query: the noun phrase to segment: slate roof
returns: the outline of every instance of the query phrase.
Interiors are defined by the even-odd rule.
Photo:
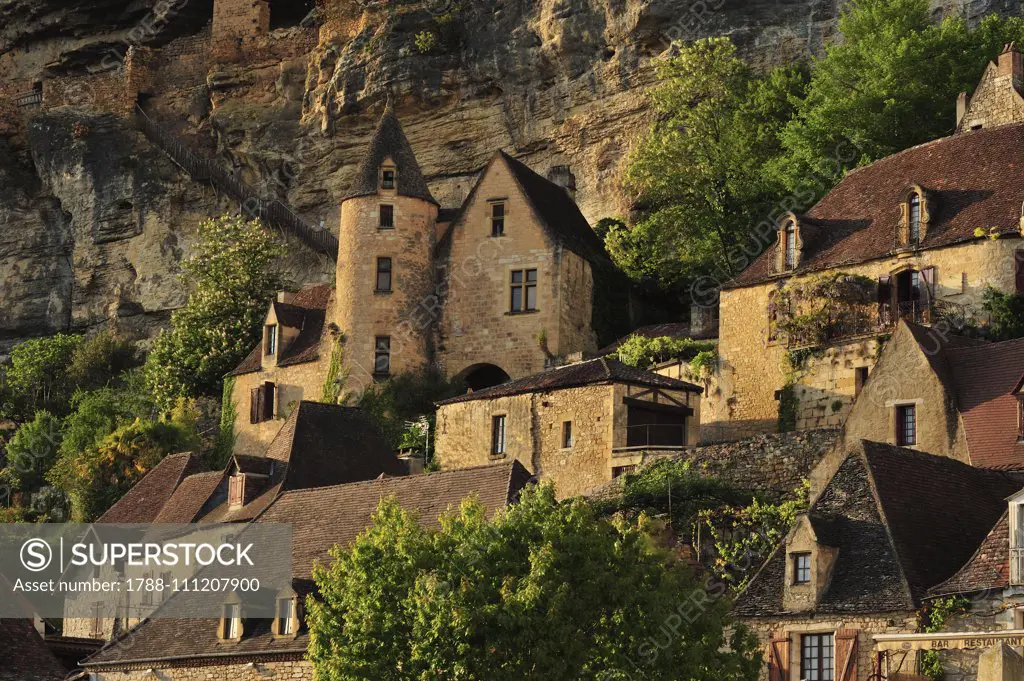
[[[299,335],[279,350],[278,366],[289,366],[318,360],[320,344],[326,320],[326,312],[333,290],[328,283],[305,288],[295,293],[290,303],[273,302],[275,311],[281,323],[291,327],[301,329]],[[262,339],[250,353],[228,376],[237,376],[262,370]]]
[[[283,492],[370,480],[382,475],[402,476],[407,469],[381,434],[371,417],[357,408],[303,401],[297,405],[263,456],[235,456],[230,468],[265,474],[268,469],[258,464],[269,459],[279,462],[259,495],[243,506],[232,508],[226,499],[202,518],[202,522],[236,522],[253,519],[266,508]]]
[[[464,498],[475,494],[490,514],[514,502],[522,489],[532,479],[530,474],[518,461],[400,478],[393,478],[284,493],[260,516],[257,522],[293,524],[293,557],[296,591],[307,593],[313,588],[309,578],[314,560],[330,561],[329,550],[335,545],[347,545],[368,526],[381,499],[393,495],[404,508],[417,512],[425,527],[438,527],[437,516],[449,509],[456,509]],[[216,634],[218,622],[213,619],[172,620],[168,619],[150,619],[124,634],[132,638],[132,646],[122,650],[115,643],[86,661],[85,666],[120,667],[162,658],[180,658],[184,664],[195,665],[195,659],[205,656],[272,654],[303,654],[308,643],[308,634],[304,628],[295,639],[273,638],[267,620],[254,621],[252,631],[239,643],[226,646],[218,642]]]
[[[611,344],[598,351],[599,355],[607,355],[615,352],[621,345],[634,336],[650,338],[668,337],[674,339],[682,339],[705,340],[717,338],[717,328],[708,328],[696,334],[691,333],[691,326],[689,322],[669,322],[642,326],[621,337]]]
[[[171,454],[164,458],[96,521],[100,523],[121,524],[142,524],[154,522],[173,495],[181,482],[190,475],[200,472],[203,467],[200,455],[189,453]]]
[[[0,618],[0,681],[59,681],[65,678],[66,671],[48,647],[29,619]]]
[[[475,391],[439,402],[439,406],[475,400],[490,399],[534,392],[542,392],[602,383],[622,383],[650,387],[703,393],[703,389],[693,384],[630,366],[616,360],[605,357],[563,366],[481,390]]]
[[[930,596],[939,596],[1008,588],[1010,575],[1009,552],[1009,514],[1005,512],[1000,518],[965,565],[949,579],[929,591]]]
[[[900,216],[901,194],[912,185],[918,184],[927,192],[930,220],[922,248],[933,248],[975,239],[974,230],[979,227],[996,229],[1003,235],[1017,235],[1019,228],[1020,208],[1024,199],[1024,185],[1020,180],[1024,159],[1024,124],[1015,124],[955,135],[914,147],[850,172],[801,219],[802,235],[806,224],[811,243],[807,246],[797,273],[821,270],[886,257],[895,251],[895,235]],[[773,244],[728,286],[732,287],[752,285],[772,278]]]
[[[957,403],[966,435],[969,455],[972,465],[988,468],[1024,469],[1024,443],[1018,441],[1018,402],[1013,392],[1024,373],[1024,338],[976,347],[951,350],[947,352],[947,360],[951,368]]]
[[[966,562],[1006,508],[1004,499],[1022,486],[1022,476],[971,467],[947,458],[862,440],[849,453],[808,514],[827,519],[827,542],[839,545],[831,580],[816,606],[815,613],[878,613],[916,610],[929,589],[949,578]],[[785,544],[780,544],[736,602],[736,612],[743,617],[787,615],[783,607]]]
[[[390,157],[397,168],[397,191],[399,195],[421,199],[437,204],[428,187],[412,148],[392,107],[389,103],[381,117],[368,149],[361,162],[349,190],[342,200],[363,196],[376,195],[379,189],[379,168],[386,158]]]
[[[205,504],[214,494],[224,477],[224,471],[215,471],[195,474],[183,479],[161,511],[152,522],[160,524],[184,524],[196,521],[202,513]]]

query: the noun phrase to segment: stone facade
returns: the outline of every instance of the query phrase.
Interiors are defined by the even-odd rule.
[[[208,681],[215,678],[230,679],[238,681],[262,681],[268,678],[279,679],[285,681],[310,681],[313,677],[313,668],[310,662],[301,658],[301,654],[289,656],[261,655],[247,657],[241,654],[238,661],[226,661],[222,658],[210,660],[195,659],[187,661],[187,666],[173,666],[155,663],[151,666],[132,665],[132,669],[114,671],[96,670],[92,678],[96,681],[148,681],[155,676],[166,681]],[[225,644],[225,653],[229,652],[230,644]]]
[[[841,423],[850,411],[856,388],[856,369],[871,369],[877,359],[878,344],[874,336],[835,343],[821,358],[811,359],[792,377],[787,360],[788,347],[782,342],[769,340],[769,296],[786,282],[786,278],[779,278],[766,283],[723,290],[721,294],[719,357],[719,366],[705,404],[705,421],[726,431],[773,430],[777,427],[779,405],[775,394],[793,378],[797,397],[798,429]],[[844,272],[876,279],[904,267],[936,267],[935,298],[981,315],[982,294],[988,286],[1004,291],[1015,291],[1015,252],[1020,242],[1001,239],[972,241],[947,247],[901,253],[894,256],[837,268]]]
[[[1020,94],[1024,85],[1024,64],[1021,53],[1013,45],[1006,47],[996,60],[988,65],[979,84],[971,96],[961,94],[957,109],[957,133],[1001,125],[1024,119],[1024,98]]]
[[[667,456],[682,451],[684,447],[638,448],[627,446],[628,420],[625,400],[643,392],[636,387],[616,383],[591,385],[551,391],[539,391],[488,399],[479,399],[443,405],[439,408],[436,441],[436,458],[443,469],[468,467],[500,462],[514,457],[540,479],[553,482],[560,499],[580,495],[612,480],[618,469],[637,465],[653,457]],[[695,412],[686,419],[688,447],[696,443],[699,420],[699,395],[684,391],[663,391],[675,400],[688,405]],[[505,453],[499,456],[492,454],[492,421],[495,416],[505,416]],[[566,422],[571,423],[572,443],[564,448],[563,432]]]
[[[596,338],[591,328],[593,275],[590,264],[584,258],[554,242],[500,155],[496,155],[483,173],[459,219],[449,230],[450,245],[446,261],[440,263],[444,275],[441,288],[444,295],[439,327],[438,361],[452,377],[482,363],[497,366],[514,379],[544,370],[547,361],[577,352],[596,350]],[[512,270],[537,269],[537,311],[510,314],[510,279]],[[505,203],[505,236],[492,237],[488,209],[496,198]]]

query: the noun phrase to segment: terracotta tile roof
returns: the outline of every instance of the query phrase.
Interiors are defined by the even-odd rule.
[[[171,524],[182,524],[194,522],[199,516],[206,502],[211,498],[225,476],[222,470],[191,475],[182,480],[161,511],[153,521],[154,523]]]
[[[948,580],[930,590],[929,595],[938,596],[1008,588],[1010,575],[1009,554],[1009,514],[1005,512],[982,542],[974,554],[962,568]]]
[[[168,455],[150,471],[96,521],[100,523],[136,523],[140,524],[154,522],[181,482],[190,475],[201,471],[203,467],[200,455],[189,453]]]
[[[456,509],[465,497],[476,495],[490,514],[514,502],[522,488],[531,480],[531,475],[520,463],[514,462],[399,478],[392,478],[285,493],[272,504],[257,522],[293,524],[293,556],[296,591],[309,593],[314,587],[308,578],[314,561],[330,561],[329,551],[335,545],[348,546],[357,535],[368,527],[381,499],[393,495],[404,508],[417,512],[424,526],[438,527],[437,516],[450,509]],[[124,634],[132,639],[131,648],[121,649],[115,643],[86,661],[86,666],[119,667],[161,658],[181,658],[184,664],[194,665],[195,659],[206,656],[304,653],[308,642],[308,633],[303,629],[295,639],[274,639],[267,620],[253,622],[253,630],[238,643],[226,646],[218,642],[216,634],[218,622],[212,619],[173,620],[169,619],[150,619]]]
[[[862,440],[850,452],[809,512],[814,517],[827,519],[827,542],[839,545],[830,583],[813,611],[820,613],[876,613],[915,610],[929,589],[951,577],[969,558],[1003,512],[1006,498],[1022,486],[1021,476],[974,468],[947,458]],[[783,543],[775,551],[736,602],[737,614],[753,617],[785,614],[782,598],[786,555]]]
[[[633,367],[616,360],[603,357],[587,361],[563,366],[481,390],[475,391],[439,402],[439,406],[473,400],[490,399],[534,392],[542,392],[602,383],[621,383],[651,387],[703,393],[703,389],[690,383]]]
[[[67,672],[50,650],[29,619],[9,619],[0,619],[0,681],[59,681],[65,678]]]
[[[640,327],[618,339],[613,343],[598,351],[598,355],[607,355],[613,353],[625,342],[633,336],[640,336],[648,338],[668,337],[674,339],[682,339],[705,340],[717,338],[717,329],[709,328],[694,335],[691,331],[691,326],[689,322],[673,322],[649,325]]]
[[[244,506],[232,508],[225,500],[202,518],[202,522],[236,522],[253,519],[273,502],[282,492],[343,484],[374,479],[383,474],[395,476],[405,475],[407,469],[380,433],[371,417],[357,408],[303,401],[293,411],[263,456],[235,456],[227,474],[240,466],[243,471],[266,472],[258,462],[272,460],[285,464],[276,467],[264,490]]]
[[[967,438],[968,451],[973,465],[987,468],[1024,469],[1024,443],[1018,442],[1018,401],[1012,393],[1024,372],[1024,338],[972,348],[954,349],[946,353],[952,373],[957,403]]]
[[[1024,164],[1024,124],[1015,124],[956,135],[917,146],[850,172],[820,202],[810,209],[801,223],[801,233],[811,238],[797,272],[816,271],[888,256],[895,251],[895,235],[900,216],[900,194],[917,183],[928,193],[930,220],[922,248],[932,248],[974,239],[975,228],[997,228],[1002,234],[1017,234],[1024,192],[1020,179]],[[728,286],[732,287],[756,284],[772,277],[773,244]]]
[[[421,199],[437,204],[428,187],[411,146],[393,109],[389,103],[383,114],[365,155],[357,170],[355,177],[343,200],[363,196],[376,195],[379,189],[379,174],[380,166],[387,157],[391,158],[397,169],[397,191],[399,195]]]
[[[300,333],[282,349],[277,366],[289,366],[319,360],[319,350],[326,319],[326,312],[334,289],[328,283],[305,288],[295,293],[291,303],[273,303],[279,317],[283,313],[287,321],[285,325],[301,329]],[[262,367],[262,341],[254,347],[250,353],[228,376],[235,376],[260,371]]]

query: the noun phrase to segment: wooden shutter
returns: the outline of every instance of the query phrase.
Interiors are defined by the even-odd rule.
[[[790,639],[787,637],[778,637],[771,640],[769,646],[769,653],[768,657],[769,667],[769,681],[789,681],[790,653]]]
[[[838,630],[835,635],[835,651],[836,681],[857,681],[858,638],[856,630]]]
[[[250,392],[250,423],[255,424],[259,422],[261,413],[260,406],[260,398],[261,388],[253,388]]]
[[[921,269],[921,297],[923,302],[928,303],[934,300],[935,296],[936,276],[936,268],[934,266]]]
[[[1024,294],[1024,249],[1015,249],[1015,288],[1017,294]]]

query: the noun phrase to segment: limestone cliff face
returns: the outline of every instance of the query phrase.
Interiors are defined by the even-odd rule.
[[[542,173],[555,164],[569,165],[577,177],[579,203],[590,220],[624,213],[629,201],[620,188],[620,176],[631,147],[648,122],[645,93],[653,83],[653,62],[674,39],[727,33],[754,63],[767,65],[818,52],[835,30],[836,0],[328,0],[324,11],[297,27],[274,28],[275,9],[300,0],[270,0],[271,30],[226,53],[209,26],[215,0],[82,0],[0,0],[0,355],[17,339],[67,329],[83,329],[112,321],[148,335],[188,295],[175,275],[202,218],[239,207],[206,184],[195,182],[143,137],[111,98],[120,88],[143,94],[152,113],[189,144],[215,158],[266,197],[284,200],[309,224],[337,231],[340,203],[386,98],[391,97],[436,196],[446,207],[458,206],[491,153],[504,148]],[[88,75],[132,43],[155,57],[140,86],[131,77]],[[284,267],[295,284],[332,280],[333,264],[295,244]],[[17,95],[41,87],[42,106],[13,111]],[[1018,0],[989,0],[971,11],[1019,11]],[[423,54],[415,36],[433,32],[437,43]],[[154,9],[174,9],[154,19]],[[12,111],[27,120],[15,126]]]

